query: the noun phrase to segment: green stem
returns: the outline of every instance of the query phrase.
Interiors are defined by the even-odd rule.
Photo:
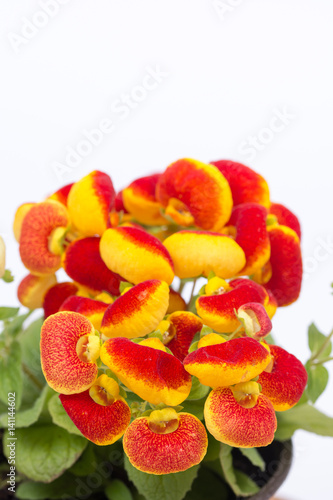
[[[180,284],[178,289],[178,293],[181,294],[185,286],[186,282],[180,281]]]
[[[228,335],[228,340],[230,340],[236,337],[237,333],[241,331],[243,327],[243,325],[239,325],[239,327],[233,332],[232,333],[229,337]]]
[[[28,377],[37,387],[38,389],[42,390],[44,386],[34,375],[27,366],[23,363],[22,362],[22,367],[23,371]]]
[[[194,279],[192,285],[191,293],[188,303],[188,307],[189,307],[193,298],[194,294],[195,287],[196,285],[197,279]]]
[[[332,360],[333,360],[333,357],[328,357],[324,358],[320,360],[316,360],[311,363],[313,365],[320,365]]]
[[[326,348],[329,344],[333,335],[333,328],[332,330],[328,336],[325,341],[316,353],[315,353],[310,357],[309,362],[312,363],[313,361],[318,359],[318,358],[321,354]]]

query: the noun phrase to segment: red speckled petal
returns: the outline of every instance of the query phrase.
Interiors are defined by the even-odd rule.
[[[284,411],[294,406],[300,399],[306,386],[307,380],[307,374],[305,369],[301,362],[293,355],[278,346],[270,345],[271,354],[274,361],[271,373],[263,371],[259,376],[258,382],[262,387],[262,394],[269,398],[273,405],[276,411]]]
[[[65,300],[69,297],[76,294],[78,290],[78,288],[74,283],[70,282],[63,282],[55,285],[50,288],[45,295],[43,303],[44,313],[45,319],[49,316],[59,311],[60,307]]]
[[[159,174],[152,175],[140,178],[131,183],[127,188],[123,190],[122,195],[124,205],[128,212],[140,223],[150,225],[164,225],[168,223],[166,219],[161,214],[162,205],[157,201],[155,195],[156,185],[161,175]]]
[[[234,205],[250,202],[258,203],[267,208],[270,206],[269,189],[266,181],[262,176],[243,164],[228,160],[212,161],[211,164],[216,166],[219,170],[226,178],[231,188]]]
[[[277,427],[277,422],[273,406],[269,400],[263,395],[259,395],[256,406],[248,409],[241,406],[234,397],[230,388],[217,388],[210,393],[205,403],[204,412],[206,426],[208,430],[217,440],[234,447],[250,448],[267,446],[273,441],[275,431]]]
[[[43,303],[44,297],[49,289],[54,286],[57,282],[56,276],[53,274],[45,276],[36,276],[29,273],[20,283],[18,287],[17,294],[19,300],[22,305],[30,309],[34,309],[42,307]]]
[[[265,305],[268,298],[265,288],[250,280],[240,278],[231,281],[229,285],[234,289],[218,295],[204,296],[199,297],[196,303],[197,312],[205,324],[209,326],[220,333],[229,333],[233,331],[239,326],[239,322],[235,314],[234,310],[249,302],[257,302]]]
[[[167,250],[159,240],[145,231],[134,227],[120,227],[108,229],[103,235],[100,245],[101,256],[107,267],[112,271],[121,275],[128,281],[132,283],[137,284],[145,280],[156,279],[165,281],[170,285],[174,279],[173,263]]]
[[[169,300],[169,288],[166,283],[158,280],[149,280],[133,287],[120,297],[112,304],[108,308],[104,315],[101,328],[101,332],[108,337],[122,337],[131,338],[142,337],[154,331],[165,315],[167,311]]]
[[[167,346],[177,358],[182,362],[187,355],[192,341],[196,333],[200,331],[203,325],[202,320],[192,313],[185,311],[178,311],[180,312],[175,312],[169,316],[168,320],[175,329],[175,335],[167,345]]]
[[[47,198],[49,200],[54,200],[59,202],[66,206],[67,206],[67,202],[69,193],[73,185],[73,183],[64,186]]]
[[[98,171],[94,171],[89,174],[73,185],[68,196],[68,207],[70,218],[74,225],[82,235],[87,236],[102,235],[108,226],[109,214],[114,205],[115,193],[111,179],[108,174]]]
[[[73,312],[58,312],[45,320],[41,330],[41,362],[44,375],[48,383],[54,390],[63,394],[70,394],[82,392],[88,389],[93,384],[97,377],[97,367],[95,363],[84,362],[79,359],[76,352],[76,346],[80,337],[87,335],[93,335],[95,330],[91,322],[86,318],[80,314]]]
[[[294,230],[301,240],[301,228],[300,223],[296,215],[283,205],[282,204],[272,203],[268,212],[276,216],[279,224],[286,226]]]
[[[264,286],[272,292],[277,301],[279,307],[288,305],[296,301],[300,293],[302,281],[302,261],[301,250],[298,236],[294,231],[286,226],[268,226],[268,230],[271,244],[271,254],[270,263],[272,271],[272,275],[270,279]]]
[[[208,443],[207,436],[204,426],[197,418],[190,414],[186,413],[179,413],[179,426],[176,431],[166,434],[158,434],[150,430],[148,423],[148,419],[144,417],[134,420],[125,433],[123,442],[124,450],[133,466],[144,472],[157,475],[175,473],[183,471],[201,462],[206,453]]]
[[[46,201],[35,205],[30,209],[24,218],[22,225],[20,240],[20,253],[21,259],[26,268],[33,274],[40,275],[52,274],[60,268],[61,262],[61,256],[52,254],[49,249],[49,238],[53,230],[59,227],[67,227],[68,223],[68,216],[66,208],[61,203],[54,201]]]
[[[194,219],[195,224],[202,229],[216,231],[222,228],[226,223],[230,216],[232,208],[232,199],[230,187],[224,176],[213,166],[191,159],[181,159],[170,165],[162,175],[157,184],[156,193],[156,197],[161,204],[166,207],[172,199],[179,200],[187,209]]]
[[[236,228],[236,235],[235,240],[245,253],[246,259],[246,266],[238,273],[241,275],[251,275],[256,271],[262,267],[268,262],[270,255],[270,243],[266,226],[267,210],[261,205],[254,203],[246,203],[235,206],[228,224]]]
[[[206,276],[212,271],[221,278],[230,278],[236,275],[244,266],[246,261],[244,252],[240,246],[230,237],[222,234],[205,231],[182,230],[165,239],[164,244],[174,262],[175,274],[182,279],[187,278],[197,277],[203,274]]]
[[[65,410],[73,422],[86,438],[96,444],[101,446],[105,445],[109,445],[121,438],[130,422],[131,414],[130,409],[124,400],[120,399],[116,400],[112,405],[107,406],[103,406],[95,402],[89,395],[89,390],[82,393],[70,395],[60,395],[59,397]]]
[[[244,337],[230,340],[221,344],[204,346],[189,354],[184,360],[184,367],[191,375],[195,375],[199,379],[202,384],[212,387],[219,387],[232,385],[251,380],[261,373],[268,365],[271,358],[267,349],[256,340],[249,337]]]
[[[112,295],[119,295],[120,278],[114,273],[107,268],[100,255],[99,247],[100,243],[100,238],[96,237],[79,239],[71,243],[67,248],[63,258],[63,266],[69,277],[81,285],[88,288],[94,293],[106,291]]]
[[[71,296],[66,299],[62,304],[59,310],[62,311],[73,311],[81,314],[90,320],[93,325],[95,329],[100,330],[101,326],[102,319],[106,310],[110,305],[101,301],[83,297],[77,296]]]
[[[177,358],[166,352],[142,345],[137,344],[125,338],[114,338],[105,342],[102,347],[100,355],[102,362],[108,366],[117,376],[123,384],[143,399],[155,405],[162,403],[172,406],[177,406],[186,399],[190,392],[191,388],[191,377],[185,370],[182,364]]]

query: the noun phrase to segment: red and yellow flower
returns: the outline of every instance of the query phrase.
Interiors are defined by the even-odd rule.
[[[109,445],[122,438],[124,450],[133,466],[146,473],[160,475],[180,472],[200,463],[206,454],[208,439],[204,425],[196,416],[178,407],[200,395],[207,431],[218,441],[241,448],[266,446],[273,441],[277,423],[275,412],[288,410],[300,400],[307,381],[306,371],[300,361],[283,349],[264,340],[272,329],[271,319],[279,306],[285,306],[296,300],[300,292],[302,273],[299,223],[295,215],[283,205],[270,202],[268,185],[263,177],[244,165],[224,160],[208,164],[190,159],[181,159],[167,167],[164,173],[138,178],[116,196],[109,175],[96,170],[75,183],[62,187],[43,202],[23,204],[16,213],[14,231],[19,242],[21,257],[30,274],[22,280],[18,292],[21,303],[31,309],[43,307],[45,319],[41,332],[41,364],[47,383],[56,391],[68,416],[87,439],[100,446]],[[195,298],[182,293],[187,280],[204,279],[204,284]],[[69,279],[59,283],[55,274],[62,266]]]

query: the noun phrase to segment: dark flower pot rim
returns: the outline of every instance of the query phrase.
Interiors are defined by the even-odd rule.
[[[277,491],[286,479],[291,467],[293,455],[293,450],[292,441],[290,440],[284,442],[274,441],[270,446],[265,449],[260,450],[265,459],[266,467],[264,472],[253,478],[261,488],[259,492],[250,497],[246,497],[250,500],[269,500]],[[244,499],[244,497],[235,497],[239,500]]]

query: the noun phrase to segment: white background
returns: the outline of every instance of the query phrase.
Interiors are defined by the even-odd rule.
[[[266,0],[224,1],[230,8],[219,16],[210,0],[70,0],[51,18],[40,16],[40,2],[33,0],[0,0],[1,59],[0,126],[1,157],[0,230],[7,244],[7,267],[11,268],[18,281],[26,273],[18,258],[18,249],[11,234],[11,226],[16,207],[24,201],[38,201],[64,184],[78,179],[95,168],[110,173],[118,190],[136,177],[162,170],[172,161],[186,156],[205,161],[227,158],[243,162],[260,172],[269,182],[272,200],[284,203],[297,213],[302,222],[303,236],[302,245],[307,274],[299,301],[290,307],[279,310],[274,320],[274,333],[281,345],[305,361],[309,355],[307,345],[307,326],[313,321],[327,334],[333,325],[331,283],[333,275],[332,179],[332,31],[333,9],[331,0]],[[291,473],[278,494],[284,498],[299,500],[327,497],[331,487],[332,463],[331,459],[332,439],[313,436],[299,430],[295,438],[296,458]],[[84,137],[83,131],[98,127],[101,119],[113,119],[115,129],[74,168],[60,179],[54,171],[55,161],[64,164],[67,148],[75,148]],[[158,67],[168,75],[124,118],[111,107],[124,94],[137,91],[149,69]],[[279,132],[264,132],[277,110],[286,110],[290,117]],[[1,304],[16,305],[16,282],[11,285],[0,284]],[[332,381],[316,406],[333,416]],[[250,135],[267,140],[251,157],[241,147]],[[27,19],[46,25],[35,30],[30,39],[19,39]]]

